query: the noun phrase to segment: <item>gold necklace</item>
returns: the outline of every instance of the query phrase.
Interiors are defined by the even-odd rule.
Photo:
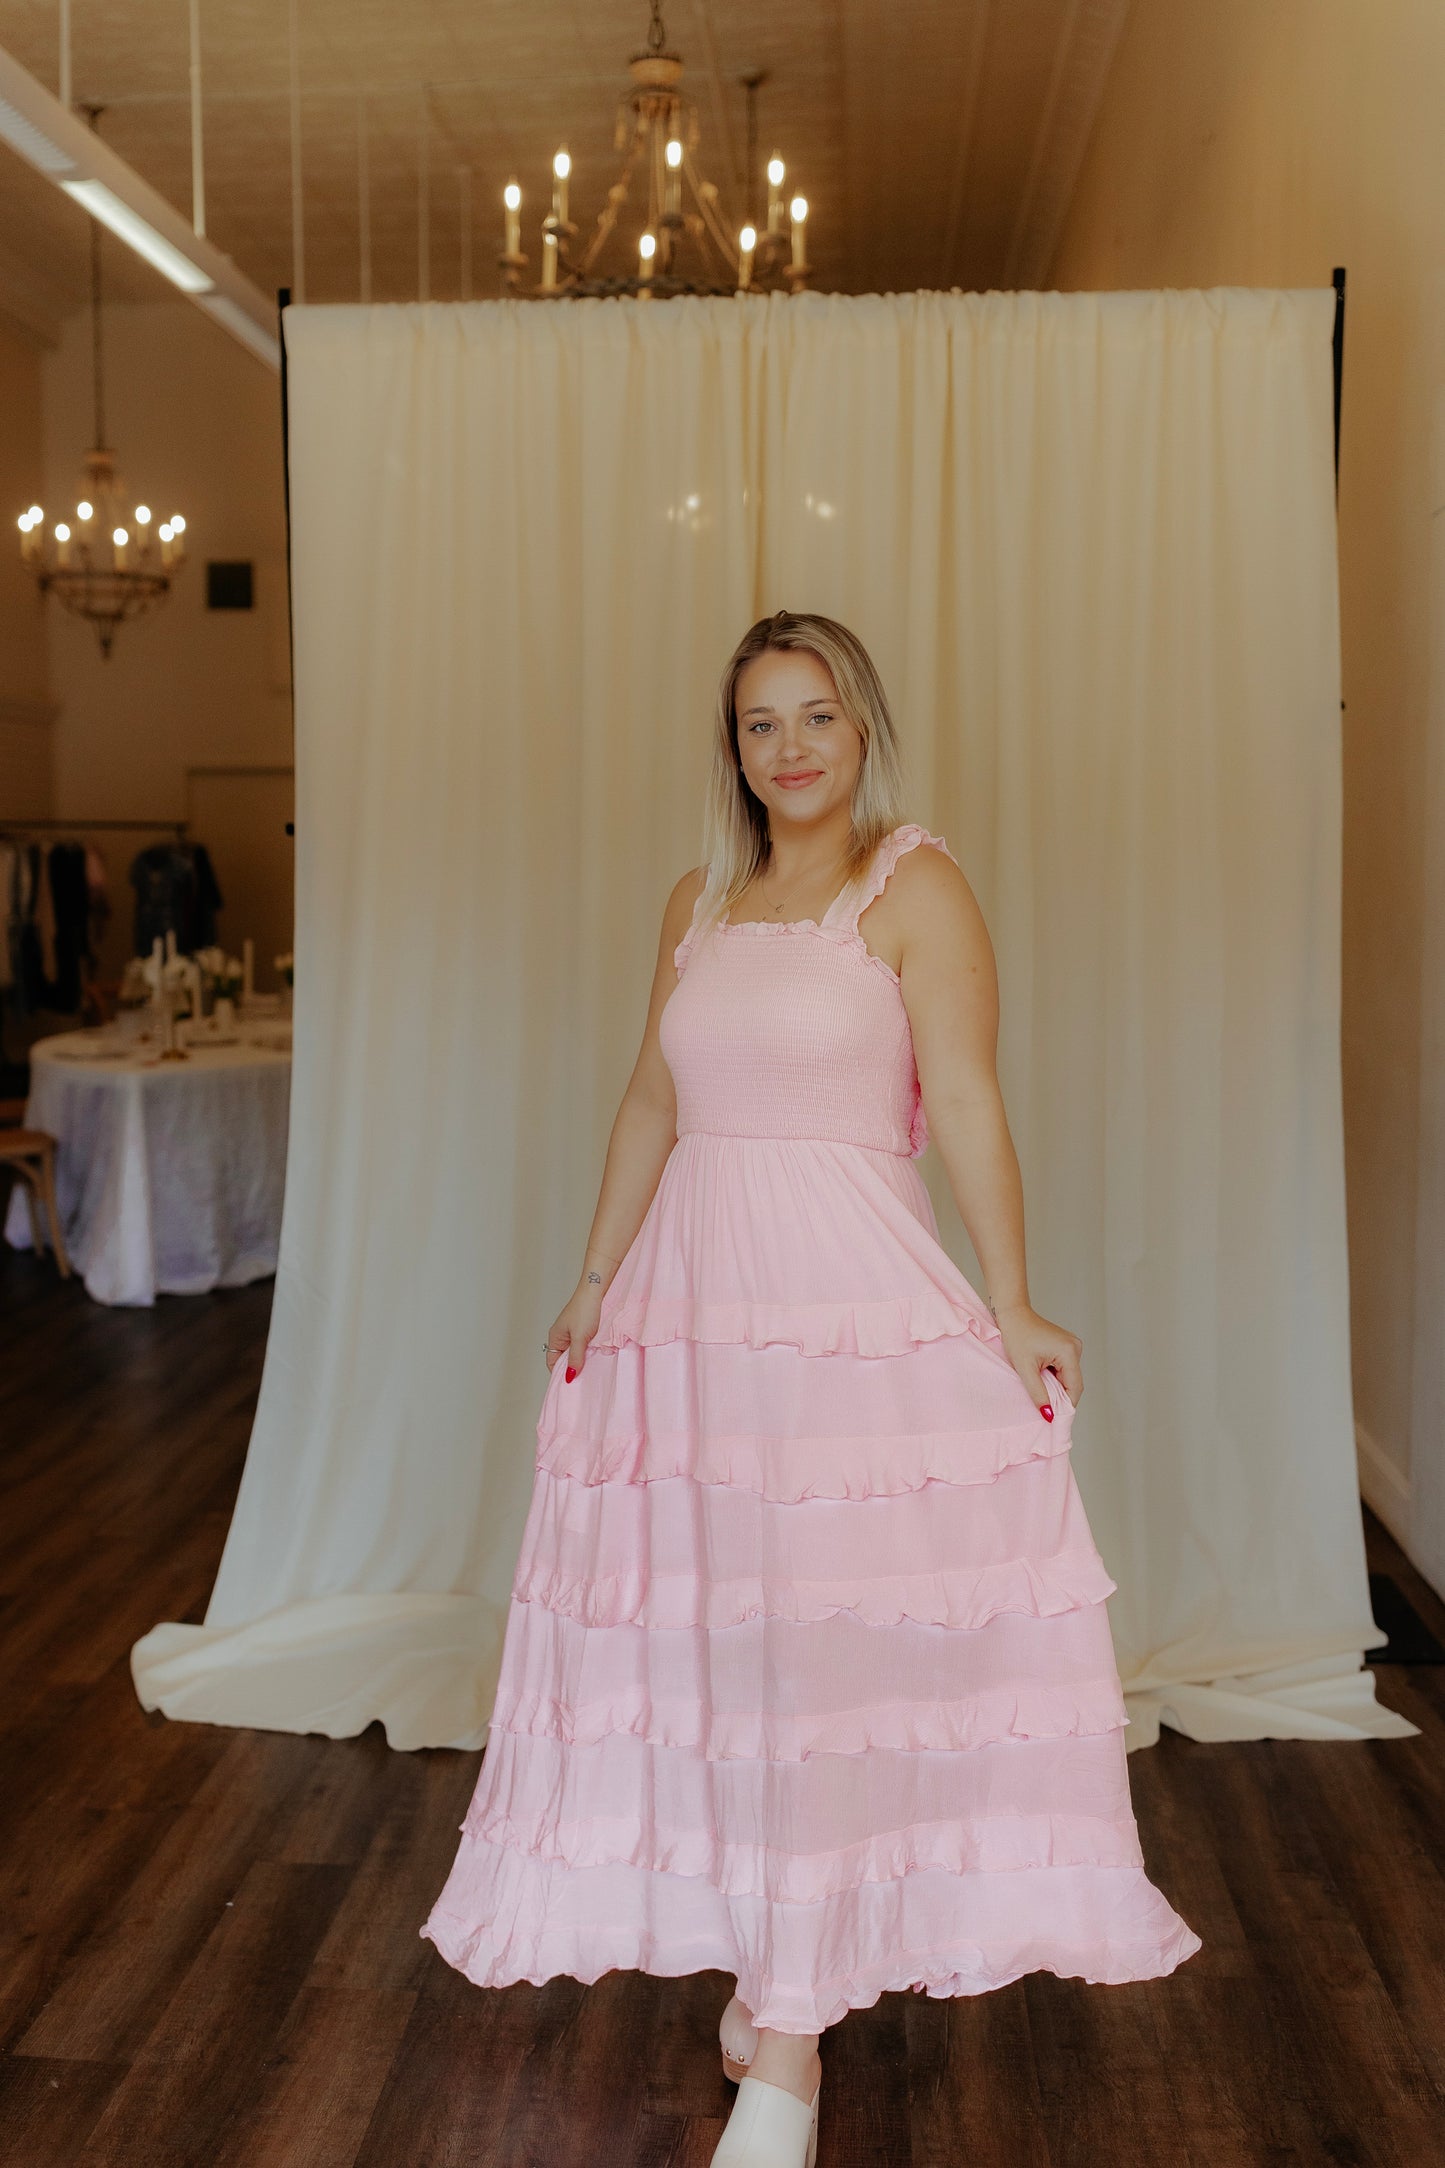
[[[773,904],[768,901],[766,888],[761,868],[759,868],[758,879],[760,892],[770,914],[775,918],[785,907],[787,898],[777,904]]]

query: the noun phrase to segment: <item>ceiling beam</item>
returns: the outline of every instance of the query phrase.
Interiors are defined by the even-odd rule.
[[[1009,247],[1005,276],[1007,284],[1023,288],[1040,288],[1049,275],[1062,227],[1132,0],[1072,0],[1062,28]]]
[[[984,59],[992,26],[992,0],[979,0],[970,19],[964,88],[947,202],[945,230],[941,252],[939,285],[947,288],[955,280],[959,249],[959,239],[965,216],[967,180],[976,137]]]

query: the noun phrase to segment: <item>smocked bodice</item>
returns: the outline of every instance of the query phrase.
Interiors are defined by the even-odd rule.
[[[947,845],[915,823],[905,823],[883,840],[863,876],[818,921],[721,923],[699,932],[702,896],[674,958],[680,981],[661,1012],[660,1044],[676,1085],[678,1136],[694,1131],[745,1137],[829,1140],[916,1157],[928,1141],[909,1023],[897,974],[869,950],[857,926],[858,916],[880,891],[901,854],[923,841],[947,852]]]

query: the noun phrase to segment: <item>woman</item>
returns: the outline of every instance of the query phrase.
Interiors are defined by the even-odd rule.
[[[536,1474],[485,1758],[453,1869],[422,1934],[477,1983],[719,1968],[738,1980],[719,2027],[726,2072],[740,2085],[714,2168],[812,2168],[824,2028],[891,1989],[975,1994],[1039,1969],[1105,1983],[1163,1976],[1201,1944],[1145,1876],[1131,1806],[1105,1573],[1068,1464],[1072,1417],[1082,1386],[1080,1337],[1034,1310],[1026,1286],[1021,1180],[995,1073],[998,997],[992,945],[968,882],[941,839],[900,818],[900,754],[884,691],[858,638],[830,618],[779,612],[747,632],[722,677],[705,829],[710,861],[678,881],[665,912],[644,1041],[615,1122],[582,1273],[549,1333]],[[987,1306],[945,1253],[915,1159],[932,1131],[988,1286]]]

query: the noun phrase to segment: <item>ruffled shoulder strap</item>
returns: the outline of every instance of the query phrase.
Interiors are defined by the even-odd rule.
[[[694,904],[689,925],[684,935],[674,948],[673,959],[676,972],[681,976],[696,937],[711,879],[711,865],[710,863]]]
[[[839,898],[836,923],[856,932],[858,917],[881,892],[898,861],[905,853],[922,843],[929,844],[954,858],[943,838],[932,834],[916,822],[905,822],[893,830],[877,847],[871,860],[852,888]]]

